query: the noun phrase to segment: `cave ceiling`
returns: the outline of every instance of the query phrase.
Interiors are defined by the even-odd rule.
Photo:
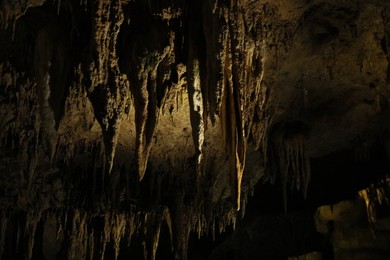
[[[224,232],[227,227],[234,226],[244,216],[248,199],[258,183],[266,180],[282,187],[286,209],[289,186],[307,198],[310,181],[315,175],[311,162],[341,151],[352,150],[362,161],[370,155],[372,148],[379,143],[386,158],[389,146],[390,6],[389,1],[337,0],[204,0],[200,1],[174,0],[145,1],[71,0],[0,0],[0,153],[2,238],[6,233],[11,219],[22,214],[25,225],[22,256],[32,258],[35,232],[41,222],[56,223],[58,234],[68,241],[62,248],[69,259],[94,257],[93,252],[103,256],[108,245],[114,248],[114,258],[118,257],[123,240],[140,239],[146,258],[155,259],[161,228],[168,232],[172,249],[178,259],[186,259],[190,234],[206,235]],[[4,248],[4,238],[0,243],[0,256]],[[100,239],[93,238],[94,231]]]

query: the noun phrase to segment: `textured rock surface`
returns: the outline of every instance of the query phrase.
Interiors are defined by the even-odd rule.
[[[375,230],[370,227],[366,217],[364,204],[362,200],[354,201],[346,201],[330,206],[323,206],[318,209],[316,215],[316,226],[319,231],[329,237],[330,242],[333,246],[334,255],[334,259],[387,259],[390,254],[389,246],[390,240],[389,232],[390,228],[390,219],[387,217],[381,217],[377,219]]]
[[[325,202],[326,194],[333,194],[332,184],[343,183],[346,177],[335,176],[342,171],[357,171],[357,180],[351,180],[348,197],[389,170],[389,114],[390,4],[386,1],[308,0],[152,1],[0,0],[0,195],[1,225],[0,254],[7,258],[51,258],[55,255],[70,258],[120,258],[130,255],[154,259],[158,253],[160,230],[166,239],[163,243],[171,257],[186,259],[191,235],[214,238],[234,226],[244,216],[249,196],[261,179],[272,181],[283,196],[274,202],[286,211],[296,189],[315,206]],[[345,198],[344,192],[336,192],[337,196]]]

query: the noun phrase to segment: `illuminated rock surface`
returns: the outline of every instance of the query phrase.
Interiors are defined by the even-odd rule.
[[[200,259],[210,257],[216,259],[281,259],[300,256],[315,259],[320,254],[325,259],[347,259],[360,252],[369,259],[385,259],[390,254],[388,209],[384,206],[389,186],[384,176],[390,172],[390,91],[390,2],[377,0],[257,0],[203,0],[199,1],[181,0],[94,0],[0,0],[0,259],[143,259]],[[314,218],[316,207],[356,198],[358,191],[381,181],[385,183],[381,194],[373,190],[359,193],[366,203],[365,226],[348,227],[348,234],[344,234],[333,217],[325,218],[326,231],[315,229]],[[366,233],[372,234],[377,222],[384,229],[378,242],[366,242]],[[372,208],[370,202],[383,195],[383,208]],[[353,211],[352,218],[357,218],[362,211]],[[329,222],[335,225],[329,234]]]

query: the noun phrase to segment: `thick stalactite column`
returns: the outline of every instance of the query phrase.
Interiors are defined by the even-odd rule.
[[[190,117],[192,130],[192,134],[195,148],[196,165],[197,169],[196,170],[198,175],[201,175],[202,161],[203,154],[202,153],[205,136],[205,126],[207,123],[207,108],[204,108],[204,104],[208,104],[204,100],[204,86],[202,87],[203,82],[201,82],[201,68],[204,64],[201,59],[203,58],[201,52],[203,40],[201,13],[201,3],[197,1],[189,5],[188,18],[188,34],[187,38],[188,43],[187,80],[187,86],[189,98],[190,112]]]
[[[163,20],[159,15],[151,13],[147,5],[139,4],[129,4],[128,10],[129,24],[123,26],[124,57],[121,57],[123,68],[130,82],[130,91],[134,100],[135,117],[134,121],[136,132],[136,138],[135,142],[136,150],[136,162],[139,179],[141,181],[146,173],[150,151],[152,147],[152,143],[158,124],[159,119],[166,95],[170,86],[172,65],[175,61],[174,50],[174,44],[175,34],[168,25],[168,22]]]
[[[122,1],[110,1],[100,0],[92,3],[93,23],[93,34],[91,46],[91,60],[89,65],[86,69],[89,77],[88,82],[89,86],[88,89],[89,97],[94,108],[94,113],[102,128],[105,147],[105,154],[107,163],[106,168],[108,173],[111,172],[114,162],[115,151],[121,122],[125,109],[129,104],[129,86],[125,75],[120,72],[118,62],[118,58],[116,48],[119,31],[122,23],[124,19]]]
[[[65,35],[65,31],[59,25],[55,19],[51,20],[39,30],[35,42],[33,70],[37,83],[37,89],[39,100],[41,128],[48,141],[51,157],[52,159],[56,151],[57,141],[58,136],[57,133],[59,122],[63,115],[63,110],[65,103],[65,98],[68,92],[68,82],[70,66],[70,52],[69,48],[70,44],[69,40]]]

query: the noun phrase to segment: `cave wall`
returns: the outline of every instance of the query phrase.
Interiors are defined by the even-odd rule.
[[[71,258],[118,257],[128,254],[126,245],[139,254],[152,259],[156,257],[161,229],[168,233],[173,255],[180,259],[186,259],[190,234],[214,237],[244,217],[248,198],[261,178],[282,185],[284,207],[287,211],[290,186],[307,197],[311,179],[316,177],[310,162],[338,151],[348,149],[355,151],[359,160],[367,159],[375,142],[380,142],[387,157],[388,102],[390,26],[389,3],[382,1],[307,1],[301,0],[279,1],[119,1],[34,0],[18,1],[0,0],[0,113],[1,231],[0,254],[8,258],[50,258],[57,254]],[[49,245],[48,239],[53,237],[55,228],[58,240]]]

